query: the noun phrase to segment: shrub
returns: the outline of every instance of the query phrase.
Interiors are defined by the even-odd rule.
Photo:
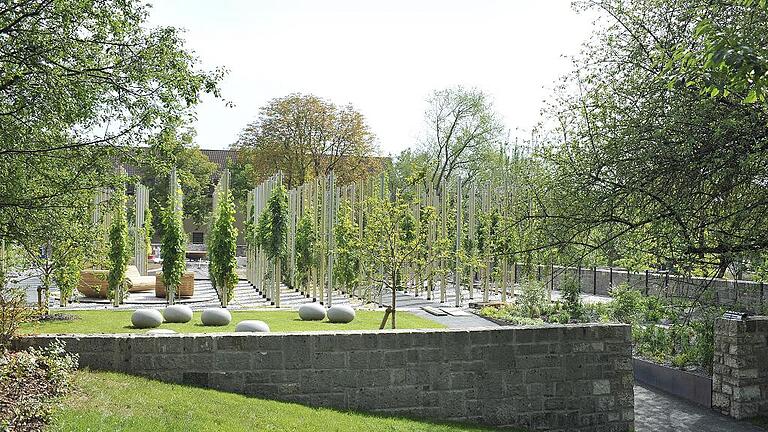
[[[8,348],[10,340],[13,338],[20,324],[26,321],[31,317],[32,313],[26,304],[26,293],[23,289],[17,288],[8,288],[0,287],[0,354]]]
[[[61,342],[56,341],[47,348],[41,350],[32,348],[19,352],[7,352],[0,356],[0,395],[4,396],[4,403],[0,404],[0,430],[35,431],[43,430],[60,398],[70,390],[73,370],[77,367],[77,357],[65,352]]]
[[[650,323],[659,323],[668,316],[666,306],[660,297],[650,296],[645,298],[641,308],[643,315],[643,321]]]
[[[571,275],[566,275],[563,279],[560,290],[561,290],[561,295],[565,308],[571,320],[580,320],[583,312],[583,307],[580,296],[581,292],[579,281]]]
[[[668,359],[674,352],[669,332],[666,328],[655,325],[650,325],[644,326],[635,324],[632,329],[633,339],[635,347],[635,352],[658,363],[666,363]]]
[[[582,305],[582,311],[581,322],[604,322],[611,321],[613,312],[610,303],[588,303]]]
[[[517,300],[518,305],[522,313],[529,318],[539,318],[547,301],[547,289],[544,283],[533,278],[528,278],[521,286],[521,292]]]
[[[513,325],[535,325],[544,323],[544,321],[538,318],[532,318],[522,315],[519,309],[514,305],[508,305],[500,308],[490,307],[485,307],[480,311],[480,315],[508,322]]]
[[[627,323],[635,323],[639,321],[644,303],[643,295],[638,291],[633,289],[625,282],[610,290],[610,294],[613,299],[611,303],[612,309],[612,318],[618,322]]]

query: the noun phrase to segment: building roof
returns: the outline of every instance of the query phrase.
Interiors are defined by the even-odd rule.
[[[235,160],[237,156],[237,151],[229,149],[199,149],[212,162],[217,164],[220,170],[221,170],[227,167],[228,163]]]

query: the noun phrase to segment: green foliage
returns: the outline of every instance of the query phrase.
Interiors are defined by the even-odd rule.
[[[160,197],[167,196],[169,192],[169,175],[172,169],[176,169],[178,181],[184,196],[183,207],[184,217],[192,220],[197,224],[204,224],[209,214],[213,203],[209,192],[212,187],[213,176],[217,169],[217,165],[209,160],[193,142],[194,138],[194,131],[190,129],[185,129],[179,121],[169,121],[149,143],[149,147],[138,153],[136,161],[140,166],[141,182],[150,189],[150,197]],[[159,213],[161,201],[152,200],[149,205]]]
[[[271,193],[265,208],[259,219],[257,230],[257,242],[270,259],[281,259],[285,257],[287,252],[288,212],[288,200],[286,188],[282,184],[275,187]]]
[[[238,158],[231,166],[234,181],[232,186],[236,197],[243,197],[245,192],[279,169],[284,173],[286,187],[292,188],[327,175],[332,171],[343,184],[369,176],[371,172],[382,170],[381,161],[373,157],[376,149],[375,137],[364,116],[351,105],[339,106],[330,101],[311,94],[294,93],[289,95],[272,99],[259,109],[259,118],[245,127],[234,146],[238,153]]]
[[[231,193],[228,190],[226,196],[220,197],[217,213],[211,233],[208,254],[210,258],[209,271],[212,280],[216,281],[214,286],[227,288],[227,298],[231,299],[234,294],[234,289],[238,280],[236,254],[238,230],[234,227],[235,217],[235,211]]]
[[[426,124],[430,125],[422,150],[427,155],[428,165],[424,177],[429,183],[440,187],[442,181],[452,179],[457,175],[483,171],[483,165],[487,160],[484,156],[494,151],[493,146],[503,132],[503,128],[498,115],[495,111],[490,96],[477,89],[469,89],[458,86],[434,91],[427,100]]]
[[[83,268],[84,252],[81,245],[73,242],[69,242],[56,247],[53,252],[54,269],[53,274],[53,279],[60,291],[60,302],[61,306],[66,306],[68,301],[72,296],[80,280],[80,273]]]
[[[622,283],[617,286],[612,288],[609,292],[614,301],[611,303],[612,311],[612,318],[618,322],[627,323],[636,323],[642,315],[644,300],[642,293],[633,289],[626,283]]]
[[[127,266],[130,256],[128,249],[128,233],[125,206],[126,201],[125,196],[125,190],[123,186],[115,191],[116,202],[112,217],[112,223],[109,232],[109,237],[110,247],[108,256],[109,260],[108,287],[108,297],[117,305],[121,303],[127,294],[125,275]]]
[[[308,212],[299,219],[296,231],[296,268],[299,283],[303,286],[307,284],[310,276],[311,268],[316,264],[318,259],[317,252],[317,239],[313,224],[314,213]]]
[[[379,287],[388,288],[392,294],[392,303],[390,307],[393,311],[393,328],[395,328],[396,292],[403,289],[402,282],[402,277],[408,266],[418,261],[419,257],[423,256],[426,242],[425,238],[426,232],[417,228],[417,222],[413,216],[410,207],[411,203],[401,194],[397,193],[392,201],[388,198],[370,197],[364,204],[368,211],[362,247],[367,274],[373,275]]]
[[[668,312],[666,306],[661,298],[653,296],[644,297],[644,303],[642,309],[643,317],[643,321],[647,323],[658,323],[668,317]]]
[[[346,201],[340,205],[334,230],[336,253],[336,258],[333,269],[336,280],[349,291],[356,282],[359,272],[359,255],[360,249],[359,230],[352,218],[352,206]]]
[[[88,207],[92,192],[100,187],[114,187],[123,180],[114,171],[115,161],[122,161],[127,149],[142,143],[170,118],[188,119],[204,92],[219,95],[217,84],[224,71],[205,72],[198,69],[198,60],[185,47],[180,31],[172,27],[153,27],[147,23],[149,6],[139,1],[31,1],[4,3],[0,25],[4,34],[0,56],[0,197],[0,236],[19,244],[33,244],[52,227],[70,225],[68,209]]]
[[[561,295],[567,311],[570,317],[575,320],[579,320],[583,312],[583,305],[581,299],[581,288],[578,279],[569,274],[564,276],[560,288]]]
[[[9,348],[9,343],[16,333],[19,326],[31,317],[31,310],[27,307],[26,300],[26,290],[15,287],[0,287],[0,355]]]
[[[666,60],[665,71],[671,79],[670,84],[698,88],[705,95],[712,97],[729,97],[732,93],[741,98],[743,103],[765,103],[768,95],[768,54],[765,22],[768,18],[768,7],[765,0],[738,0],[731,2],[723,2],[714,4],[706,3],[699,4],[688,12],[695,25],[692,41],[687,38],[678,44],[670,57],[660,57]]]
[[[522,315],[518,307],[514,305],[508,305],[500,308],[492,307],[485,307],[480,310],[480,315],[508,322],[513,325],[537,325],[545,323],[542,319]]]
[[[169,300],[173,300],[180,284],[183,275],[186,269],[185,256],[185,252],[187,240],[183,227],[183,218],[182,211],[177,210],[177,203],[181,198],[182,190],[178,186],[170,190],[167,206],[163,210],[161,215],[163,227],[161,250],[163,279]]]
[[[39,430],[49,422],[62,396],[68,393],[71,388],[72,375],[77,366],[77,356],[66,353],[62,342],[54,341],[45,349],[30,348],[24,351],[14,352],[0,352],[0,390],[2,390],[3,402],[0,406],[0,429],[12,431],[28,431]]]
[[[544,283],[533,278],[529,278],[520,285],[521,291],[517,299],[517,303],[522,313],[530,318],[535,318],[541,316],[542,310],[547,302],[547,288]]]
[[[145,245],[148,254],[151,249],[151,241],[154,234],[153,219],[153,213],[150,206],[145,209],[144,219],[144,223],[142,229],[143,232]]]

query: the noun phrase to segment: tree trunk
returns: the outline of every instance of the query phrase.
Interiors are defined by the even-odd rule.
[[[281,272],[281,258],[275,258],[275,288],[274,297],[275,305],[278,309],[280,306],[280,294]]]

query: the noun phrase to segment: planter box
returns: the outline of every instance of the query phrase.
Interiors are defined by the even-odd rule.
[[[712,405],[712,378],[671,367],[654,363],[646,360],[634,357],[633,362],[634,376],[636,381],[656,388],[668,393],[710,409]]]
[[[185,272],[182,276],[180,285],[177,294],[180,297],[192,297],[194,294],[194,272]],[[155,297],[162,298],[166,297],[166,289],[163,278],[162,272],[157,272],[155,280]]]
[[[88,269],[80,271],[80,279],[78,283],[77,290],[84,296],[90,298],[94,298],[107,299],[108,282],[107,279],[109,271],[105,270]]]

